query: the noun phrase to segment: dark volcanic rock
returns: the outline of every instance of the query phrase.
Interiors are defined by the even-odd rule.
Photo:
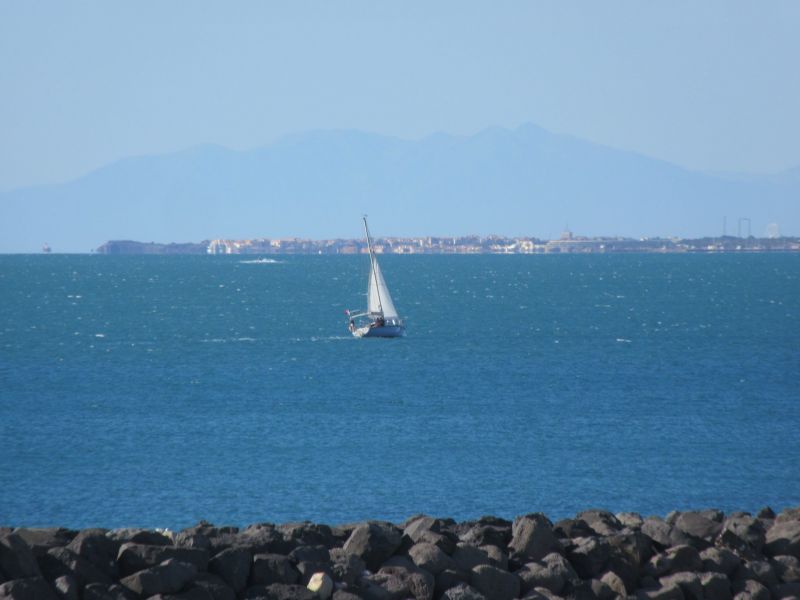
[[[553,529],[555,535],[560,538],[565,539],[570,539],[580,537],[591,537],[597,533],[582,519],[563,519],[554,524]]]
[[[564,552],[561,544],[553,531],[552,523],[543,514],[536,513],[519,517],[513,521],[512,538],[508,546],[517,553],[530,559],[536,561],[553,552]]]
[[[678,546],[668,549],[665,553],[654,556],[645,567],[645,572],[651,576],[660,578],[666,575],[683,571],[696,572],[701,570],[702,566],[702,561],[698,552],[694,547],[683,545],[685,546]]]
[[[145,597],[157,594],[172,594],[182,591],[195,577],[198,571],[194,565],[177,561],[178,560],[169,559],[158,565],[135,573],[120,580],[120,584],[135,593]]]
[[[577,538],[573,540],[571,545],[567,548],[567,558],[575,569],[579,576],[583,579],[590,579],[599,575],[603,572],[611,556],[611,548],[607,541],[603,538],[597,537],[590,537],[588,538]]]
[[[121,576],[126,576],[141,570],[156,566],[167,560],[172,559],[176,561],[191,564],[199,571],[207,570],[209,559],[208,551],[202,549],[188,548],[181,548],[173,546],[158,546],[133,543],[124,543],[120,548],[117,558],[117,563],[119,567]]]
[[[77,533],[75,531],[63,528],[19,528],[13,531],[17,535],[30,547],[36,557],[38,557],[46,553],[49,548],[67,546]]]
[[[418,543],[411,547],[408,552],[409,556],[416,566],[429,572],[435,576],[446,569],[456,569],[456,562],[437,546],[429,543]]]
[[[53,583],[53,587],[59,597],[63,600],[79,600],[79,585],[75,577],[68,575],[57,577]]]
[[[198,573],[193,582],[191,587],[202,588],[208,592],[214,600],[235,600],[236,596],[235,592],[218,576],[210,573]]]
[[[267,586],[259,585],[248,588],[244,596],[245,600],[314,600],[317,596],[305,587],[300,585],[295,585],[275,583]]]
[[[391,598],[407,598],[412,596],[418,600],[432,600],[435,588],[435,579],[430,573],[418,568],[408,559],[404,557],[393,557],[373,575],[362,577],[359,582],[368,597],[382,597],[386,594]]]
[[[666,549],[672,545],[671,532],[673,527],[657,517],[649,517],[644,520],[641,529],[642,533],[648,536],[659,549]]]
[[[217,554],[208,562],[208,571],[217,575],[221,578],[237,593],[241,592],[247,585],[250,573],[252,558],[250,551],[244,548],[229,548]]]
[[[769,556],[786,555],[794,556],[800,559],[800,520],[780,520],[787,513],[783,512],[776,519],[772,527],[767,531],[764,549],[764,553]]]
[[[41,568],[46,578],[52,581],[62,576],[69,575],[74,576],[81,587],[93,583],[98,583],[110,585],[114,582],[104,571],[95,566],[87,560],[65,547],[56,547],[49,550],[40,560]]]
[[[800,582],[800,559],[792,556],[780,555],[772,558],[771,562],[780,581],[785,583]]]
[[[470,573],[458,570],[446,569],[435,576],[435,597],[439,597],[447,590],[460,585],[469,583],[470,577]]]
[[[358,579],[366,569],[366,565],[362,559],[356,555],[348,554],[341,548],[330,549],[331,568],[332,574],[335,581],[340,581],[348,585],[354,585]]]
[[[172,540],[164,534],[152,530],[133,528],[121,528],[108,531],[106,535],[110,538],[120,543],[133,543],[149,545],[157,545],[164,546],[172,544]]]
[[[728,517],[724,522],[722,529],[717,538],[717,545],[728,548],[741,556],[750,557],[756,557],[761,555],[766,537],[766,532],[762,522],[748,515]]]
[[[294,548],[300,546],[311,546],[322,545],[329,549],[334,546],[335,540],[333,533],[330,527],[323,524],[318,524],[307,522],[291,523],[277,526],[277,530],[290,545]]]
[[[520,593],[520,580],[516,575],[490,565],[480,565],[472,569],[470,580],[471,585],[485,596],[489,600],[510,600],[518,597]]]
[[[754,580],[746,580],[744,581],[734,582],[733,590],[735,594],[734,598],[740,600],[770,600],[771,595],[768,589],[760,583]]]
[[[452,558],[456,565],[456,568],[463,571],[470,571],[472,568],[481,564],[490,564],[491,562],[486,550],[461,542],[456,547],[452,555]]]
[[[109,585],[98,583],[93,583],[86,586],[83,590],[83,600],[138,600],[138,596],[123,586],[118,584]]]
[[[353,554],[363,559],[368,569],[375,571],[390,557],[400,545],[402,536],[401,531],[392,524],[380,522],[369,522],[355,528],[343,547],[344,551],[349,554]]]
[[[703,600],[704,596],[703,587],[700,578],[696,573],[688,572],[680,572],[660,578],[661,587],[669,587],[676,584],[681,590],[686,600]]]
[[[727,578],[732,577],[734,573],[741,563],[741,559],[731,551],[726,548],[709,548],[700,553],[700,557],[702,561],[702,570],[706,572],[715,572],[723,574]]]
[[[26,578],[16,579],[0,584],[0,599],[7,600],[58,600],[58,596],[42,577],[34,577],[32,578]]]
[[[250,581],[251,585],[269,585],[274,583],[289,584],[296,584],[300,578],[300,574],[294,567],[291,561],[288,557],[277,554],[258,554],[254,556],[251,570]]]
[[[583,520],[593,531],[592,535],[596,535],[607,536],[619,532],[623,526],[619,521],[615,515],[608,511],[602,510],[594,509],[592,510],[583,511],[577,515],[577,519]]]
[[[120,546],[119,542],[108,537],[104,529],[87,529],[79,532],[66,547],[88,561],[108,575],[111,579],[117,579],[119,575],[116,559]]]
[[[21,537],[13,533],[0,537],[0,571],[9,579],[15,579],[34,578],[40,576],[41,574],[35,555],[30,548]]]
[[[486,596],[474,588],[466,584],[461,584],[447,590],[443,595],[441,600],[487,600]]]
[[[690,544],[701,550],[711,546],[715,539],[722,529],[722,525],[717,521],[708,517],[713,515],[709,515],[698,512],[683,512],[677,519],[674,526],[689,537]]]
[[[732,592],[730,580],[722,574],[717,572],[707,573],[702,574],[700,580],[703,591],[703,595],[706,600],[732,600]]]

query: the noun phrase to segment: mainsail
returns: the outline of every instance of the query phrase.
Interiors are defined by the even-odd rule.
[[[368,287],[368,312],[372,315],[377,315],[382,316],[386,319],[392,319],[399,318],[387,287],[377,260],[373,253],[371,256],[371,266]]]

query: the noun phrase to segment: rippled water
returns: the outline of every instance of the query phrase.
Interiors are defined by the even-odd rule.
[[[776,508],[800,503],[800,255],[417,256],[384,256],[382,266],[399,311],[407,317],[408,337],[398,340],[355,340],[348,335],[343,309],[363,307],[368,265],[364,257],[287,256],[268,263],[240,257],[2,256],[0,255],[0,525],[185,526],[202,518],[222,524],[309,519],[332,523],[368,518],[399,520],[418,512],[466,518],[488,513],[508,516],[540,509],[555,519],[592,506],[662,514],[679,507],[755,510],[766,503]]]

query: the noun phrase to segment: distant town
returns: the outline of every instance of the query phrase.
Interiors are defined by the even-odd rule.
[[[726,252],[800,252],[800,238],[779,236],[763,238],[727,236],[692,239],[668,238],[582,237],[565,230],[558,239],[545,240],[529,237],[478,236],[440,237],[376,238],[373,243],[375,252],[381,254],[548,254],[581,253],[703,253]],[[208,240],[197,243],[164,243],[129,241],[108,241],[95,250],[101,254],[204,254],[217,255],[240,254],[248,255],[285,254],[351,255],[368,253],[365,239],[339,239],[317,240],[294,238],[269,239],[259,238],[242,240],[220,239]]]

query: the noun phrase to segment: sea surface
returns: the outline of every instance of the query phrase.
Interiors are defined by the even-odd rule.
[[[418,512],[461,519],[542,511],[555,520],[592,507],[662,515],[674,509],[717,507],[727,511],[800,505],[800,255],[385,256],[380,260],[397,308],[407,318],[408,336],[402,339],[353,339],[343,309],[364,308],[368,265],[366,257],[284,256],[269,262],[241,256],[0,256],[0,525],[184,527],[203,519],[222,525],[309,519],[333,524],[373,518],[398,521]]]

